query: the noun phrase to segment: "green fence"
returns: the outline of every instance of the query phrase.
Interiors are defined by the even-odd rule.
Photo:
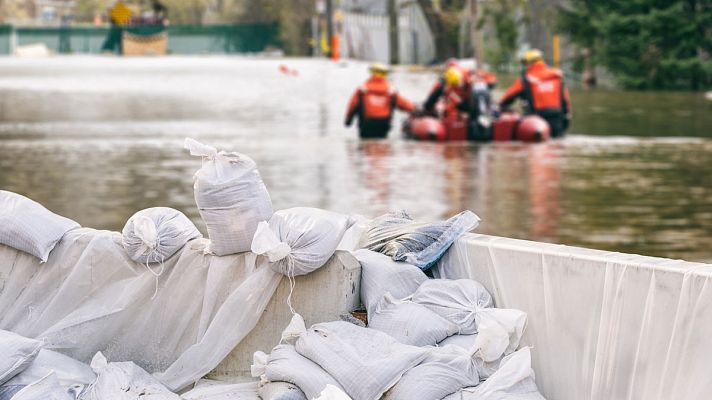
[[[276,25],[270,24],[241,24],[237,25],[173,26],[167,27],[168,39],[168,52],[172,54],[244,53],[252,53],[264,51],[267,47],[278,45],[278,29]],[[100,53],[110,29],[106,27],[15,27],[7,25],[0,25],[0,54],[10,54],[13,40],[20,46],[39,43],[43,43],[53,52],[63,54],[91,54]]]

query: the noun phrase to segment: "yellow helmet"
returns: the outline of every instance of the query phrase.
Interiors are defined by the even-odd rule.
[[[389,66],[379,63],[374,63],[369,66],[369,70],[372,75],[384,76],[388,74],[390,70]]]
[[[532,49],[527,51],[522,55],[521,59],[522,63],[528,64],[532,63],[536,61],[543,60],[543,54],[540,50],[536,49]]]
[[[461,85],[463,80],[463,75],[460,69],[456,67],[450,67],[446,69],[443,75],[445,82],[450,85],[457,86]]]

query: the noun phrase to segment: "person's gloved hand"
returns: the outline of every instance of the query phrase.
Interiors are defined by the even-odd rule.
[[[414,117],[421,117],[425,115],[425,113],[421,108],[417,107],[409,114]]]

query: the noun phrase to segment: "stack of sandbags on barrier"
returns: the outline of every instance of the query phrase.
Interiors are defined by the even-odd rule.
[[[67,231],[81,227],[78,223],[53,213],[38,203],[18,194],[0,190],[0,243],[35,256],[43,262],[47,261],[50,253]]]
[[[195,200],[202,218],[206,224],[210,241],[207,251],[220,256],[249,251],[252,240],[259,223],[270,219],[273,212],[271,200],[254,161],[246,155],[234,152],[219,151],[214,147],[202,144],[190,138],[186,138],[184,146],[189,150],[191,155],[203,157],[203,166],[195,173],[194,182]]]

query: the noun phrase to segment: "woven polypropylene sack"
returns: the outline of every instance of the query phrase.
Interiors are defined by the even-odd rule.
[[[452,346],[456,346],[471,353],[476,352],[477,348],[476,347],[479,343],[477,340],[478,334],[463,335],[457,334],[458,335],[453,335],[445,339],[438,343],[438,347]],[[481,380],[486,379],[492,375],[499,367],[501,359],[499,359],[489,362],[484,361],[481,357],[474,356],[473,360],[476,366],[478,374]]]
[[[376,306],[386,292],[390,292],[395,299],[403,299],[412,295],[422,283],[429,279],[419,268],[407,263],[394,261],[386,255],[365,249],[360,249],[353,253],[361,265],[361,284],[360,288],[361,300],[370,315],[374,310]]]
[[[476,312],[481,309],[493,307],[493,303],[491,295],[479,282],[468,279],[453,280],[443,279],[432,279],[422,284],[415,292],[412,297],[412,301],[425,306],[444,318],[460,326],[460,334],[472,334],[477,333]]]
[[[193,223],[182,213],[176,209],[165,207],[156,207],[142,210],[134,214],[127,222],[122,231],[124,247],[132,260],[143,263],[153,263],[162,262],[175,254],[190,240],[201,237],[200,233]]]
[[[403,344],[418,346],[434,345],[451,335],[458,333],[458,327],[427,308],[411,301],[395,299],[388,291],[375,308],[374,312],[368,315],[369,327],[388,334]]]
[[[428,356],[422,363],[406,372],[396,385],[384,396],[384,400],[438,399],[442,398],[463,388],[477,385],[480,380],[477,369],[469,352],[458,347],[452,346],[431,348]]]
[[[268,356],[260,352],[255,353],[253,362],[252,371],[254,377],[264,377],[267,381],[274,382],[287,382],[295,385],[310,399],[317,397],[326,386],[330,384],[338,387],[342,386],[320,366],[297,352],[292,344],[280,344],[274,348]]]
[[[448,396],[442,400],[545,400],[545,398],[540,394],[535,381],[535,375],[531,365],[531,353],[529,347],[525,347],[509,355],[502,360],[499,370],[478,386],[465,388],[458,392]]]
[[[25,387],[16,393],[12,398],[12,400],[75,400],[75,398],[69,394],[67,388],[61,386],[54,372],[50,372],[49,374],[35,382]]]
[[[267,382],[259,388],[258,393],[262,400],[309,400],[301,389],[292,383],[284,382]]]
[[[27,368],[39,353],[43,345],[41,341],[27,338],[5,330],[0,330],[0,385],[2,385],[13,377]]]
[[[132,362],[108,362],[102,353],[97,353],[91,363],[91,367],[97,375],[97,379],[87,390],[82,400],[133,400],[142,396],[148,399],[157,400],[180,400],[180,396],[171,392],[150,374]]]
[[[45,263],[51,251],[68,230],[81,227],[78,223],[53,213],[38,203],[18,194],[0,190],[0,243],[25,252],[38,258]]]
[[[194,179],[194,192],[196,203],[202,218],[206,224],[210,241],[209,251],[217,255],[225,255],[248,251],[259,222],[268,220],[273,212],[271,200],[254,161],[245,155],[237,153],[218,152],[216,148],[202,144],[192,139],[186,138],[184,147],[189,148],[191,155],[203,157],[203,167],[196,172]]]
[[[181,399],[188,400],[260,400],[258,393],[258,382],[232,383],[206,379],[200,379],[192,390],[186,392],[181,395]]]
[[[6,385],[28,385],[46,376],[51,372],[54,372],[57,379],[62,386],[67,387],[74,385],[89,385],[96,379],[96,375],[88,365],[60,353],[42,348],[35,359],[21,372],[8,381]]]
[[[465,233],[473,229],[479,224],[480,218],[471,211],[464,211],[447,220],[428,223],[422,223],[416,222],[404,212],[386,214],[371,221],[368,228],[361,238],[360,247],[383,253],[398,261],[405,261],[424,270],[434,266],[452,244],[456,240]]]
[[[314,208],[298,207],[278,211],[266,222],[261,222],[254,237],[251,247],[252,252],[268,257],[273,270],[287,276],[297,276],[307,274],[323,266],[334,253],[345,232],[350,226],[353,221],[346,215]]]
[[[390,336],[374,329],[363,328],[343,321],[315,324],[300,336],[296,343],[296,351],[318,364],[339,382],[346,393],[355,400],[376,400],[399,380],[403,373],[419,363],[425,358],[427,351],[423,348],[401,344]]]

